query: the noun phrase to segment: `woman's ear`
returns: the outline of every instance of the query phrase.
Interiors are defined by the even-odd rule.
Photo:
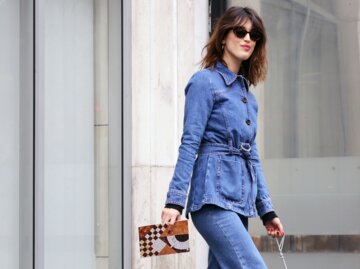
[[[221,43],[222,46],[221,47],[222,51],[223,49],[224,51],[225,41],[224,39]]]

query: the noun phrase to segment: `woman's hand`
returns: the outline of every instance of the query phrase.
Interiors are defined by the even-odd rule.
[[[181,215],[179,211],[175,209],[171,208],[164,208],[161,215],[162,223],[163,224],[174,225],[177,220],[179,220]]]
[[[279,218],[277,217],[271,220],[266,222],[265,227],[269,236],[276,237],[280,237],[284,236],[285,233],[283,227]]]

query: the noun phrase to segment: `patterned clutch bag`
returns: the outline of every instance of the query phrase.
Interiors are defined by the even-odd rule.
[[[181,221],[177,221],[174,226],[162,225],[162,224],[143,226],[138,228],[139,232],[139,236],[140,252],[141,257],[147,257],[188,252],[190,252],[189,243],[188,220],[183,220]]]

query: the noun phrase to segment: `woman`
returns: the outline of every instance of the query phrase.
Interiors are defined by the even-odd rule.
[[[280,237],[284,235],[283,227],[273,208],[262,170],[255,140],[257,125],[256,121],[258,106],[254,96],[248,87],[264,80],[266,72],[266,35],[262,20],[252,8],[232,7],[220,17],[206,46],[206,54],[202,61],[203,69],[195,73],[190,80],[185,90],[186,96],[183,132],[178,158],[173,177],[170,183],[165,207],[162,212],[162,222],[172,225],[179,219],[187,199],[186,218],[190,212],[194,225],[209,245],[209,268],[249,268],[253,269],[267,268],[247,231],[249,217],[255,217],[257,212],[264,224],[269,235]],[[186,194],[191,181],[189,195]]]

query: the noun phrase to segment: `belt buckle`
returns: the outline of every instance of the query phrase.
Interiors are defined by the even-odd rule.
[[[241,149],[242,150],[246,152],[250,152],[251,151],[251,147],[249,143],[241,143],[240,147]],[[245,145],[247,146],[244,146]]]

